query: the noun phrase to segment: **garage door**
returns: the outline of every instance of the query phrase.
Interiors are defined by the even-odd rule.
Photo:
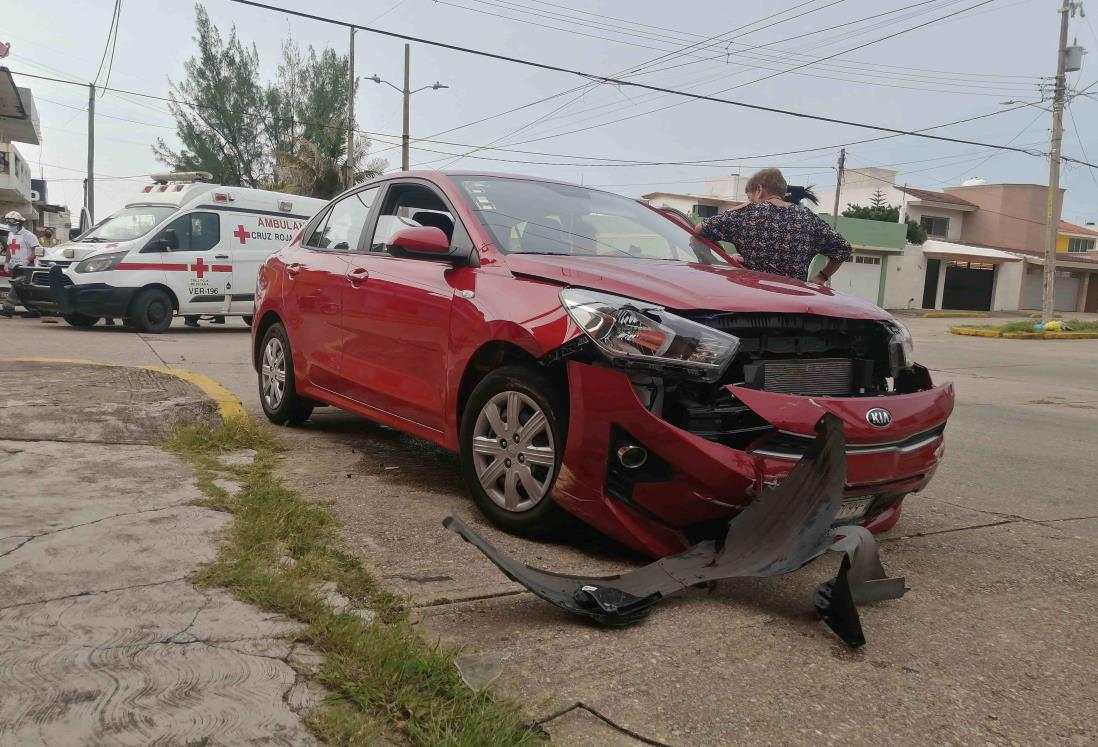
[[[951,261],[946,264],[942,305],[942,309],[971,310],[990,310],[992,302],[995,266],[988,263]]]
[[[856,295],[877,305],[881,278],[882,261],[880,256],[855,254],[851,262],[844,263],[831,280],[831,287],[835,290]]]
[[[1056,275],[1054,283],[1054,310],[1064,312],[1075,312],[1081,279],[1081,274],[1059,271]],[[1032,267],[1027,270],[1023,295],[1023,309],[1041,309],[1043,297],[1043,267]]]

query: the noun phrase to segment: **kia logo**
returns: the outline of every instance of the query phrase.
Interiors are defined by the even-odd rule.
[[[883,428],[889,426],[892,420],[890,412],[882,408],[872,408],[866,412],[865,419],[870,425],[879,428]]]

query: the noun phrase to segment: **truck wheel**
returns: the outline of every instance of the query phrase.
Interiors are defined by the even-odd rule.
[[[162,333],[170,327],[174,312],[171,297],[163,290],[159,288],[146,288],[139,292],[132,302],[126,322],[138,331],[150,333]]]
[[[506,531],[526,537],[544,536],[563,524],[568,515],[554,501],[551,494],[563,457],[566,426],[563,407],[551,382],[537,369],[523,366],[505,366],[489,374],[475,388],[463,413],[460,432],[460,466],[466,483],[481,511],[495,524]]]
[[[88,328],[93,326],[99,321],[99,317],[90,316],[82,313],[75,312],[63,315],[63,319],[70,325],[79,328]]]
[[[305,422],[312,413],[314,405],[297,394],[292,355],[287,333],[282,323],[274,323],[265,333],[261,347],[259,382],[260,401],[265,415],[272,422],[278,425],[299,425]]]
[[[242,317],[243,322],[249,327],[251,327],[253,322],[254,317],[250,315],[247,315]]]

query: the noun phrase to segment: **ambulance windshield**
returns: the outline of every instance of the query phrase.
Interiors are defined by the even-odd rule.
[[[115,242],[135,239],[146,234],[178,210],[175,206],[131,206],[114,213],[76,240],[83,242]]]

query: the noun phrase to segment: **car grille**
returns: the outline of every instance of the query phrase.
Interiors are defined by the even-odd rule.
[[[34,271],[31,276],[31,283],[40,286],[49,286],[49,272],[41,271]]]
[[[71,261],[59,260],[54,261],[52,260],[39,260],[37,264],[41,267],[47,267],[58,266],[63,268],[68,266],[73,263]]]
[[[762,386],[766,391],[807,396],[846,396],[851,393],[853,381],[853,365],[851,359],[802,359],[800,360],[770,360],[761,364]]]

